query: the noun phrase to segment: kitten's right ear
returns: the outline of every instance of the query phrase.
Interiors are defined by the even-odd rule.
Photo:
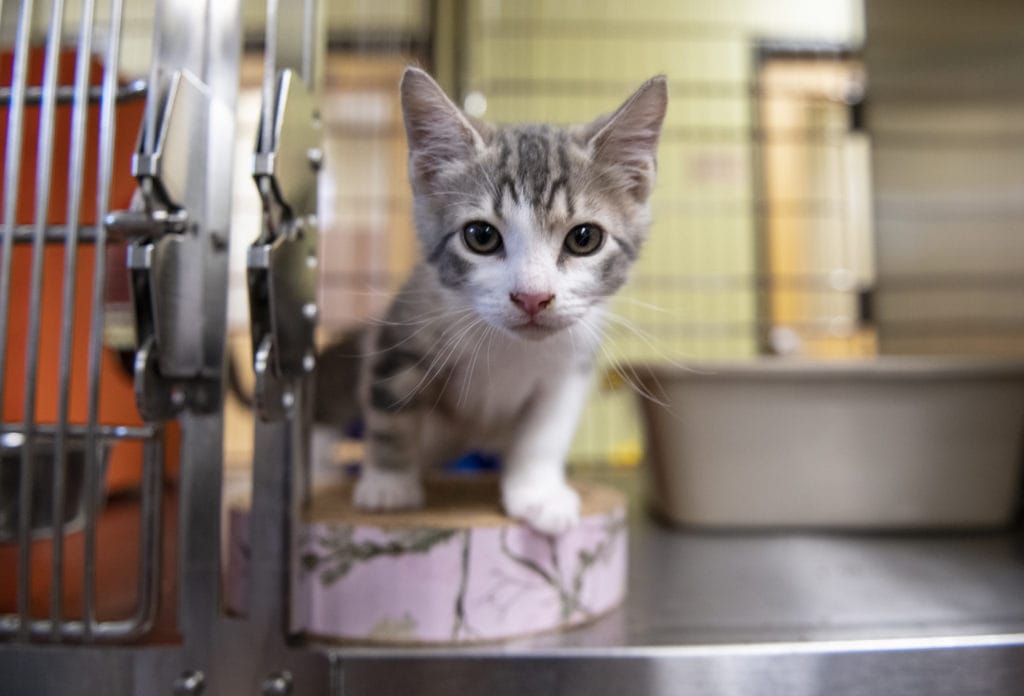
[[[467,160],[485,146],[482,136],[430,76],[419,68],[407,67],[403,75],[400,87],[402,108],[410,155],[410,173],[414,181],[420,181],[427,184],[448,164]]]
[[[647,81],[612,114],[599,118],[583,130],[594,159],[602,162],[619,173],[626,187],[637,200],[646,200],[654,184],[657,148],[668,100],[666,77],[659,75]]]

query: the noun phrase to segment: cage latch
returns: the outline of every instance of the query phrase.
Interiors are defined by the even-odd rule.
[[[259,414],[265,420],[277,420],[287,417],[295,406],[295,382],[313,370],[315,365],[314,334],[318,317],[317,292],[318,265],[317,174],[322,158],[319,123],[312,96],[301,79],[290,70],[281,70],[278,76],[271,110],[271,124],[261,121],[253,164],[253,175],[263,203],[263,222],[260,235],[248,250],[248,273],[251,331],[256,380],[255,398]]]
[[[136,338],[135,387],[137,404],[142,416],[149,422],[173,417],[186,407],[205,412],[216,408],[219,391],[219,357],[207,337],[206,306],[216,293],[206,285],[210,282],[205,267],[213,246],[224,246],[223,236],[207,230],[187,213],[191,209],[201,209],[202,192],[193,181],[204,179],[194,173],[195,168],[205,166],[206,149],[203,124],[208,117],[209,99],[206,86],[188,72],[177,71],[166,81],[167,87],[153,117],[144,124],[132,162],[132,172],[140,184],[130,209],[109,214],[104,222],[111,236],[128,240],[127,264],[132,278]]]

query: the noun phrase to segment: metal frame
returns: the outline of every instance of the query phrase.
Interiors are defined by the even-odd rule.
[[[117,86],[116,70],[107,70],[100,92],[87,86],[87,71],[81,66],[73,89],[56,85],[56,70],[49,69],[42,89],[29,88],[25,81],[33,0],[22,0],[13,83],[0,97],[10,108],[7,162],[20,162],[25,104],[40,103],[42,112],[41,164],[50,162],[54,107],[70,97],[76,113],[68,220],[78,220],[85,107],[98,96],[100,103],[99,213],[105,224],[82,230],[72,222],[65,231],[45,227],[50,167],[39,167],[35,226],[15,225],[19,167],[6,168],[0,302],[5,308],[10,298],[11,251],[15,242],[31,240],[35,251],[30,336],[38,335],[43,244],[63,240],[73,269],[78,241],[89,238],[97,247],[93,289],[93,326],[103,326],[104,248],[111,233],[131,239],[137,321],[142,343],[136,362],[138,405],[154,421],[176,416],[182,432],[179,496],[179,646],[88,646],[100,640],[144,636],[156,608],[159,565],[150,558],[140,578],[140,612],[128,626],[97,623],[93,598],[97,506],[90,500],[85,513],[86,562],[84,622],[61,621],[58,583],[52,620],[28,622],[29,476],[21,476],[18,617],[2,619],[0,631],[14,634],[14,642],[0,643],[0,666],[5,694],[85,693],[105,694],[247,694],[322,693],[330,684],[329,661],[324,654],[292,646],[287,635],[290,523],[299,502],[293,471],[306,457],[300,408],[278,421],[258,424],[252,521],[262,533],[253,572],[251,617],[226,617],[221,608],[220,526],[223,425],[221,382],[226,324],[227,241],[240,30],[238,2],[215,0],[192,3],[157,1],[152,71],[146,85]],[[302,76],[315,101],[322,56],[319,2],[306,0],[303,12],[278,12],[277,0],[269,0],[268,85],[277,82],[280,67]],[[90,335],[89,423],[75,427],[67,423],[67,394],[61,393],[62,418],[51,430],[33,423],[5,424],[3,432],[26,435],[25,462],[37,437],[53,438],[59,458],[70,438],[85,438],[92,449],[111,439],[144,438],[149,451],[162,430],[158,424],[141,429],[100,427],[98,421],[101,330]],[[140,181],[141,203],[129,211],[106,215],[113,154],[114,102],[146,92],[148,102],[133,172]],[[183,325],[159,303],[187,263],[197,266],[199,321]],[[147,457],[144,491],[143,555],[159,558],[160,456]],[[105,57],[108,66],[117,65],[123,0],[113,0]],[[94,0],[85,0],[78,55],[89,56]],[[58,51],[63,0],[55,0],[48,50],[50,58]],[[188,158],[165,144],[184,128],[176,119],[186,119]],[[99,486],[101,462],[90,453],[85,469],[88,489]],[[163,276],[157,260],[169,245],[183,248]],[[70,329],[64,319],[61,370],[66,377],[70,358]],[[7,314],[0,312],[0,365],[6,360]],[[301,376],[296,383],[297,404],[306,403]],[[30,356],[29,385],[35,385],[36,358]],[[73,271],[65,283],[65,299],[73,289]],[[35,645],[42,637],[58,645]]]
[[[87,425],[69,424],[73,311],[65,311],[60,320],[58,417],[54,424],[36,423],[36,390],[40,370],[38,350],[26,350],[24,416],[21,423],[3,423],[4,445],[19,450],[17,613],[0,617],[0,636],[15,636],[21,640],[47,638],[52,641],[75,640],[123,640],[137,637],[148,631],[156,614],[159,577],[160,506],[163,456],[160,441],[163,431],[157,425],[140,428],[100,426],[98,420],[101,332],[95,331],[90,341]],[[83,236],[79,221],[83,192],[87,109],[90,102],[99,102],[101,117],[97,208],[105,211],[112,165],[114,103],[144,94],[146,85],[135,82],[119,89],[114,71],[108,71],[100,89],[88,85],[95,3],[91,0],[83,2],[73,86],[57,86],[57,66],[63,22],[63,1],[53,0],[45,48],[45,70],[41,87],[26,85],[33,2],[26,0],[20,6],[11,86],[0,92],[0,100],[10,106],[4,189],[3,260],[0,275],[0,365],[6,365],[14,242],[30,242],[32,249],[28,329],[28,345],[38,344],[41,329],[43,254],[45,243],[64,241],[63,307],[73,307],[78,263],[78,245]],[[142,517],[137,607],[128,619],[101,622],[96,620],[94,603],[97,497],[108,445],[123,439],[143,442],[141,498]],[[43,445],[52,452],[52,510],[64,510],[66,495],[66,471],[69,449],[84,450],[82,502],[85,532],[83,619],[65,620],[63,602],[64,549],[63,524],[51,536],[50,619],[32,619],[29,613],[30,557],[35,456]],[[72,102],[66,225],[47,225],[54,147],[56,104]],[[15,224],[19,184],[19,164],[23,156],[22,127],[27,103],[41,105],[33,224],[21,226]],[[102,225],[89,229],[97,250],[93,290],[93,326],[102,326],[105,234]],[[118,3],[112,10],[105,56],[108,62],[117,63],[121,16]],[[0,373],[0,399],[6,385]]]

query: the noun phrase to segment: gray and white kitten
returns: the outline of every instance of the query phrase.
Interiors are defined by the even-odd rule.
[[[343,395],[355,385],[365,426],[366,462],[353,496],[358,507],[371,510],[410,508],[423,504],[421,470],[473,450],[492,452],[502,459],[501,492],[505,512],[548,534],[561,534],[579,519],[579,498],[566,481],[564,464],[587,394],[607,299],[622,286],[648,232],[657,143],[667,104],[666,80],[659,75],[644,84],[616,111],[585,125],[562,128],[545,125],[492,126],[465,116],[424,71],[409,67],[401,80],[401,98],[409,149],[409,177],[413,191],[415,221],[423,256],[383,317],[331,347],[321,357],[317,378],[317,420],[338,423],[350,416]],[[357,384],[352,385],[341,362],[360,354]]]

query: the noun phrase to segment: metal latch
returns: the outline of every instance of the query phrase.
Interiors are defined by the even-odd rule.
[[[205,137],[210,101],[205,85],[189,72],[173,72],[155,110],[155,116],[144,124],[132,162],[132,173],[140,184],[130,209],[109,214],[104,222],[111,236],[128,240],[128,267],[131,272],[136,334],[135,389],[139,413],[148,421],[171,419],[187,406],[198,411],[215,410],[219,392],[219,360],[212,360],[204,340],[204,306],[208,298],[204,257],[209,255],[210,235],[188,213],[204,193],[197,189],[206,178],[195,174],[194,167],[205,166]]]
[[[303,81],[292,70],[281,70],[278,76],[269,127],[261,120],[253,166],[253,175],[263,203],[263,222],[260,235],[248,250],[248,273],[251,331],[256,380],[255,397],[258,412],[264,420],[277,420],[287,417],[295,406],[295,383],[315,368],[314,334],[318,318],[317,293],[318,266],[317,175],[322,159],[319,124],[314,100]]]

